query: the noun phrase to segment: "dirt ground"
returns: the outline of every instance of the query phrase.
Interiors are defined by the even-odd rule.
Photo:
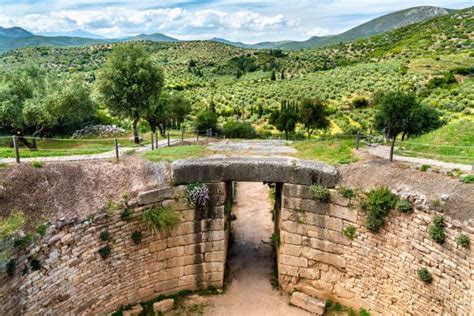
[[[237,184],[236,203],[233,207],[233,211],[237,218],[232,224],[232,229],[234,236],[234,243],[232,247],[228,263],[229,273],[229,284],[224,294],[208,298],[208,307],[204,309],[204,314],[216,316],[249,315],[263,316],[268,315],[310,315],[304,311],[289,305],[287,296],[283,295],[272,287],[270,280],[273,266],[273,256],[270,241],[273,230],[273,225],[271,211],[272,206],[269,200],[269,187],[260,183],[247,183],[241,182]]]
[[[341,178],[340,185],[355,188],[369,188],[379,186],[387,186],[394,190],[401,192],[410,192],[415,193],[421,196],[425,196],[428,201],[441,200],[442,195],[449,195],[447,201],[443,202],[441,212],[455,219],[463,221],[474,219],[474,184],[469,184],[461,182],[459,178],[446,176],[447,175],[430,171],[423,172],[415,169],[408,163],[396,162],[391,163],[385,159],[371,157],[370,159],[365,159],[357,163],[339,166],[338,169],[341,174]]]
[[[169,179],[169,167],[165,164],[150,163],[136,158],[131,158],[118,163],[110,161],[89,161],[69,163],[47,163],[41,168],[35,168],[30,164],[24,164],[0,170],[0,217],[6,216],[13,211],[21,211],[27,214],[28,222],[27,227],[33,226],[48,219],[53,222],[61,218],[85,217],[90,213],[105,207],[110,200],[116,203],[120,202],[122,194],[127,194],[130,200],[134,200],[139,192],[159,186]]]

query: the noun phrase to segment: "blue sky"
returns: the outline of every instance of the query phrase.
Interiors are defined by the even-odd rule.
[[[315,35],[319,36],[336,34],[381,15],[413,6],[428,5],[450,8],[462,8],[474,5],[474,0],[440,0],[434,1],[402,0],[396,1],[374,0],[303,0],[277,1],[255,0],[225,0],[221,1],[207,0],[170,0],[154,1],[108,0],[104,1],[84,0],[73,1],[65,0],[0,0],[0,26],[6,27],[19,26],[35,33],[66,31],[80,29],[107,37],[120,37],[145,33],[159,32],[182,39],[204,39],[219,37],[249,43],[269,40],[273,41],[289,39],[302,40]]]

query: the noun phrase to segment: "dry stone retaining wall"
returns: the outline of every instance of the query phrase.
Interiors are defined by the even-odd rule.
[[[331,203],[322,203],[314,200],[308,186],[285,184],[283,188],[283,197],[280,223],[281,231],[281,245],[279,249],[279,264],[280,282],[284,290],[288,292],[299,291],[314,297],[333,300],[357,309],[361,307],[371,310],[371,314],[396,315],[474,315],[474,263],[472,250],[458,246],[454,240],[461,231],[468,234],[473,241],[474,228],[446,218],[448,226],[445,230],[448,240],[441,246],[429,238],[427,228],[436,212],[428,210],[422,211],[417,209],[411,214],[403,214],[392,210],[384,228],[378,233],[371,233],[364,226],[365,214],[350,206],[350,201],[340,196],[336,190],[331,190]],[[427,267],[433,276],[432,284],[427,284],[418,279],[416,271],[422,267]],[[356,237],[352,241],[343,235],[342,230],[349,225],[357,228]]]
[[[112,217],[101,211],[91,218],[82,220],[76,219],[64,220],[51,227],[43,239],[19,254],[16,276],[12,278],[0,273],[0,315],[82,315],[105,314],[115,310],[121,306],[151,299],[159,295],[177,292],[183,289],[196,289],[211,286],[222,287],[228,238],[225,229],[224,198],[224,183],[213,183],[209,185],[211,196],[211,211],[201,212],[195,210],[187,204],[184,195],[184,186],[150,191],[140,194],[137,205],[132,206],[132,214],[129,220],[120,219],[120,209]],[[180,213],[181,222],[173,231],[154,234],[146,230],[141,219],[142,214],[148,207],[161,205],[171,207]],[[39,259],[43,267],[38,271],[29,271],[22,276],[22,269],[32,259]],[[111,256],[104,260],[97,251],[106,244],[111,246]],[[143,241],[137,245],[133,242],[131,236],[134,231],[143,231]],[[99,236],[102,231],[108,231],[111,235],[111,241],[102,241]]]

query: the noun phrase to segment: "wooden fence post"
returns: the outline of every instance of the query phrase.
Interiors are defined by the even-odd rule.
[[[18,142],[18,138],[17,136],[13,136],[13,142],[15,153],[16,163],[18,163],[19,165],[20,161],[19,149]]]
[[[159,132],[155,132],[155,148],[158,149],[159,147]]]
[[[154,138],[154,134],[152,131],[151,136],[151,150],[154,150],[155,148]]]
[[[356,132],[356,137],[355,142],[357,143],[355,144],[356,146],[357,151],[359,148],[359,142],[360,138],[359,131]]]
[[[115,150],[116,160],[119,161],[119,147],[118,140],[119,139],[115,138]]]
[[[170,134],[168,131],[167,136],[168,148],[170,145]]]
[[[184,141],[184,129],[181,129],[181,143],[185,142]]]
[[[196,141],[199,142],[199,130],[197,130],[196,133]]]

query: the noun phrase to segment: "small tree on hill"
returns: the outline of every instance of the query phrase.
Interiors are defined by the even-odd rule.
[[[328,114],[327,107],[325,102],[319,99],[312,99],[306,98],[301,100],[300,104],[299,115],[299,121],[304,124],[308,135],[309,140],[314,130],[319,129],[326,129],[330,127],[330,122],[328,118]]]
[[[271,77],[271,81],[276,81],[276,75],[275,70],[272,70]]]
[[[152,60],[140,44],[131,43],[116,46],[108,58],[106,63],[101,70],[98,76],[97,87],[100,94],[101,101],[110,109],[113,114],[132,120],[133,133],[135,142],[139,144],[139,138],[137,125],[140,119],[153,105],[160,95],[164,81],[163,71]]]
[[[270,123],[276,127],[280,131],[285,132],[285,137],[287,141],[289,137],[289,134],[295,130],[296,124],[298,121],[298,113],[296,104],[288,101],[282,101],[280,109],[272,113],[270,117]]]

